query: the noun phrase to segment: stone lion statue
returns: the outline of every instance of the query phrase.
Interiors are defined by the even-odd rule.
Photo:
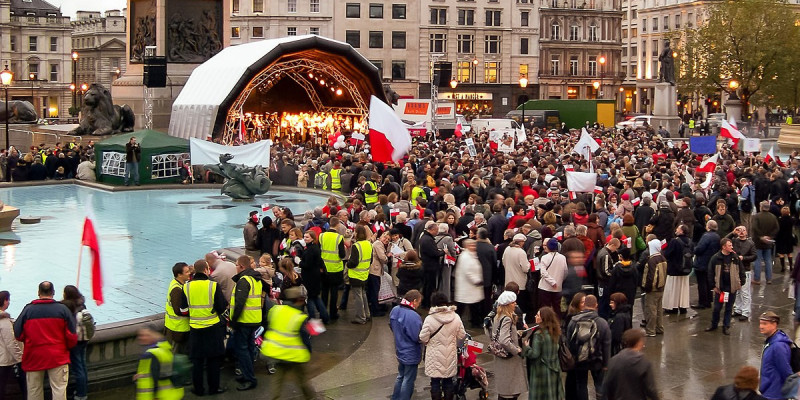
[[[82,117],[78,127],[72,130],[69,134],[75,134],[104,135],[123,132],[133,132],[135,114],[128,105],[113,105],[111,94],[102,84],[91,84],[84,96],[83,107],[81,111]]]
[[[8,123],[35,123],[38,118],[33,106],[30,102],[26,101],[13,100],[9,101],[8,108],[9,116],[4,115],[6,111],[5,104],[0,100],[0,122],[4,122],[8,118]]]

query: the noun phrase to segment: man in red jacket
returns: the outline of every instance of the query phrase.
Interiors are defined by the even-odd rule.
[[[38,299],[25,306],[15,323],[14,329],[17,340],[25,343],[22,361],[22,369],[26,372],[27,382],[27,399],[32,400],[43,400],[43,380],[45,371],[49,378],[53,400],[66,400],[66,391],[70,358],[69,349],[77,345],[76,323],[74,318],[67,307],[53,299],[55,292],[52,282],[46,281],[39,284]]]

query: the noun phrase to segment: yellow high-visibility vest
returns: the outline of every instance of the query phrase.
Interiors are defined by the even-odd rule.
[[[319,240],[321,249],[321,257],[326,267],[326,271],[330,273],[341,272],[343,269],[343,262],[339,255],[339,246],[343,239],[341,235],[335,232],[324,232],[319,236]]]
[[[340,169],[332,169],[330,172],[332,182],[331,187],[334,190],[341,190],[341,176],[342,170]]]
[[[421,197],[427,199],[425,192],[422,187],[416,186],[412,188],[411,195],[411,199],[410,199],[413,206],[416,208],[417,204],[416,198]]]
[[[179,288],[183,291],[183,284],[174,279],[170,283],[167,294],[166,304],[165,305],[165,327],[174,332],[189,332],[190,328],[189,321],[189,317],[185,316],[181,316],[176,313],[171,303],[170,295],[175,288]]]
[[[268,315],[269,322],[269,326],[264,335],[264,340],[261,349],[262,354],[272,359],[298,363],[308,362],[310,359],[310,352],[303,342],[300,336],[300,329],[307,318],[308,317],[299,310],[289,305],[276,305],[271,308]]]
[[[365,185],[371,188],[371,189],[376,192],[373,194],[369,194],[365,193],[365,201],[367,205],[371,205],[376,203],[378,202],[378,198],[377,187],[376,183],[371,181],[367,181]]]
[[[262,291],[262,283],[260,279],[256,279],[251,276],[244,276],[236,283],[237,287],[241,281],[246,281],[250,284],[250,289],[243,309],[236,322],[243,323],[262,323],[262,299],[261,295]],[[235,295],[236,291],[234,288],[234,294],[231,298],[230,308],[233,310],[235,306]]]
[[[159,363],[159,367],[160,375],[157,379],[158,385],[156,390],[155,380],[151,375],[151,366],[153,359],[148,357],[140,359],[137,369],[136,392],[136,400],[178,400],[184,398],[184,389],[173,387],[171,379],[173,364],[173,355],[169,343],[165,341],[158,343],[156,347],[147,350],[147,352],[153,355]]]
[[[189,324],[191,328],[198,329],[207,328],[221,321],[213,309],[214,296],[217,288],[217,283],[209,280],[198,280],[185,283],[183,289],[187,299],[189,307]]]
[[[372,259],[372,244],[366,240],[355,242],[354,246],[358,249],[359,259],[357,267],[348,269],[348,277],[351,279],[356,279],[361,281],[365,281],[368,279],[369,269]]]

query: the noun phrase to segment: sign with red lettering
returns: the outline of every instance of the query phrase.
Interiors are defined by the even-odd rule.
[[[428,111],[429,103],[421,102],[408,102],[405,106],[404,114],[411,115],[427,115]]]

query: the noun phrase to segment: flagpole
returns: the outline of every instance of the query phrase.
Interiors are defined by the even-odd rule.
[[[81,244],[79,248],[79,253],[77,271],[76,283],[75,285],[77,289],[79,285],[82,260],[83,246],[82,238],[81,240]]]

